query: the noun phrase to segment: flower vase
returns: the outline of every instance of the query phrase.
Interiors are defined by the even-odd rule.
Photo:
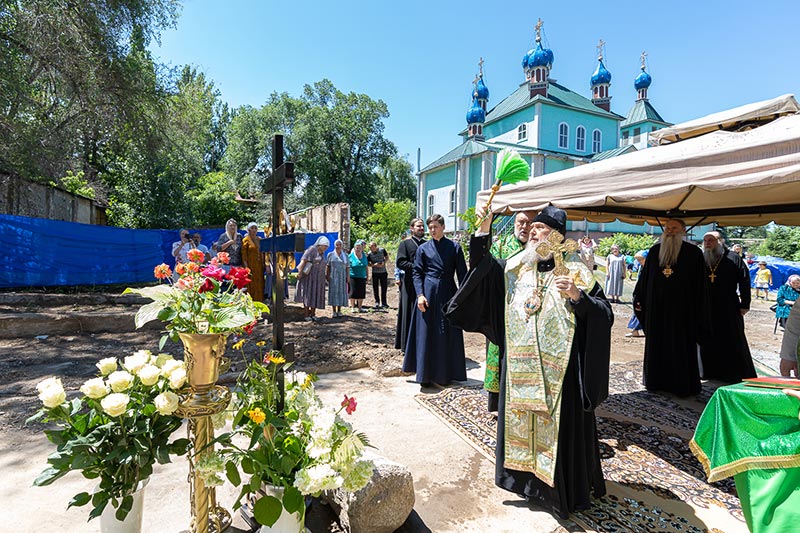
[[[179,333],[180,338],[184,345],[185,360],[188,382],[194,394],[203,395],[209,392],[215,385],[219,377],[220,366],[225,349],[226,336],[222,334],[197,334]]]
[[[150,478],[140,481],[136,490],[133,494],[133,505],[123,521],[118,521],[115,515],[117,508],[114,508],[110,502],[106,506],[100,517],[100,529],[101,533],[140,533],[142,524],[144,494],[146,486]]]
[[[289,513],[283,507],[281,514],[276,522],[271,526],[262,525],[260,529],[260,533],[302,533],[306,531],[304,525],[304,518],[299,512]],[[272,496],[282,501],[284,491],[284,487],[276,486],[265,484],[261,488],[267,495]]]

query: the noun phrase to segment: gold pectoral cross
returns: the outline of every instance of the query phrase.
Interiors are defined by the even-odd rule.
[[[575,253],[579,247],[578,243],[572,239],[564,240],[564,236],[560,232],[553,230],[548,236],[546,241],[538,244],[536,247],[537,254],[541,257],[545,257],[552,252],[555,263],[553,272],[555,276],[564,276],[570,274],[569,269],[564,266],[564,258],[569,253]]]
[[[717,276],[716,275],[713,271],[709,274],[708,278],[710,279],[711,283],[714,283]]]
[[[673,269],[672,271],[671,265],[667,264],[663,270],[662,271],[662,272],[666,278],[670,277],[673,273]]]

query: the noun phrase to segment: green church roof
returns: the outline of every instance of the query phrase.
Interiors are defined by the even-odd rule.
[[[616,114],[603,110],[595,105],[587,98],[551,80],[548,85],[548,96],[538,95],[531,99],[527,80],[519,88],[488,112],[485,125],[493,122],[522,109],[539,102],[556,104],[591,113],[617,119],[624,118]]]
[[[471,139],[470,139],[453,149],[421,170],[423,172],[439,167],[466,157],[479,154],[490,150],[489,146],[485,143]]]
[[[655,122],[667,126],[671,126],[672,124],[665,121],[650,103],[648,100],[637,100],[628,113],[627,116],[620,125],[620,127],[627,127],[642,122]]]
[[[590,160],[590,162],[594,162],[618,156],[629,152],[638,151],[634,145],[628,145],[604,151],[594,154]]]

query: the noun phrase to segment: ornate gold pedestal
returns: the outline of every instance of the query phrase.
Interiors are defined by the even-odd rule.
[[[232,520],[229,512],[217,504],[215,487],[207,487],[195,471],[194,464],[205,455],[213,452],[213,446],[208,446],[214,440],[214,429],[211,416],[223,412],[231,400],[231,393],[227,388],[216,384],[219,374],[219,369],[225,347],[225,336],[218,334],[186,334],[181,333],[180,337],[184,344],[189,387],[181,402],[176,414],[189,420],[188,430],[193,443],[193,455],[189,459],[190,470],[189,475],[192,524],[189,530],[193,533],[221,533],[230,527]]]

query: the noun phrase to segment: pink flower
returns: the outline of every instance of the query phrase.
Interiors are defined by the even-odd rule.
[[[205,254],[201,251],[195,248],[187,252],[187,256],[190,260],[198,263],[202,263],[205,258]]]
[[[154,276],[158,279],[166,279],[172,276],[172,272],[170,268],[167,264],[163,263],[155,267],[154,272]]]
[[[213,265],[210,265],[199,272],[203,275],[208,278],[212,278],[218,281],[222,281],[226,275],[225,271],[217,266]]]
[[[344,399],[341,403],[341,406],[344,407],[348,415],[350,415],[355,412],[357,403],[355,398],[344,395]]]
[[[195,284],[194,278],[190,277],[182,277],[175,283],[175,287],[181,290],[189,290],[193,288]]]
[[[228,253],[226,252],[218,252],[216,257],[220,263],[224,264],[228,264],[230,261],[230,257]]]

